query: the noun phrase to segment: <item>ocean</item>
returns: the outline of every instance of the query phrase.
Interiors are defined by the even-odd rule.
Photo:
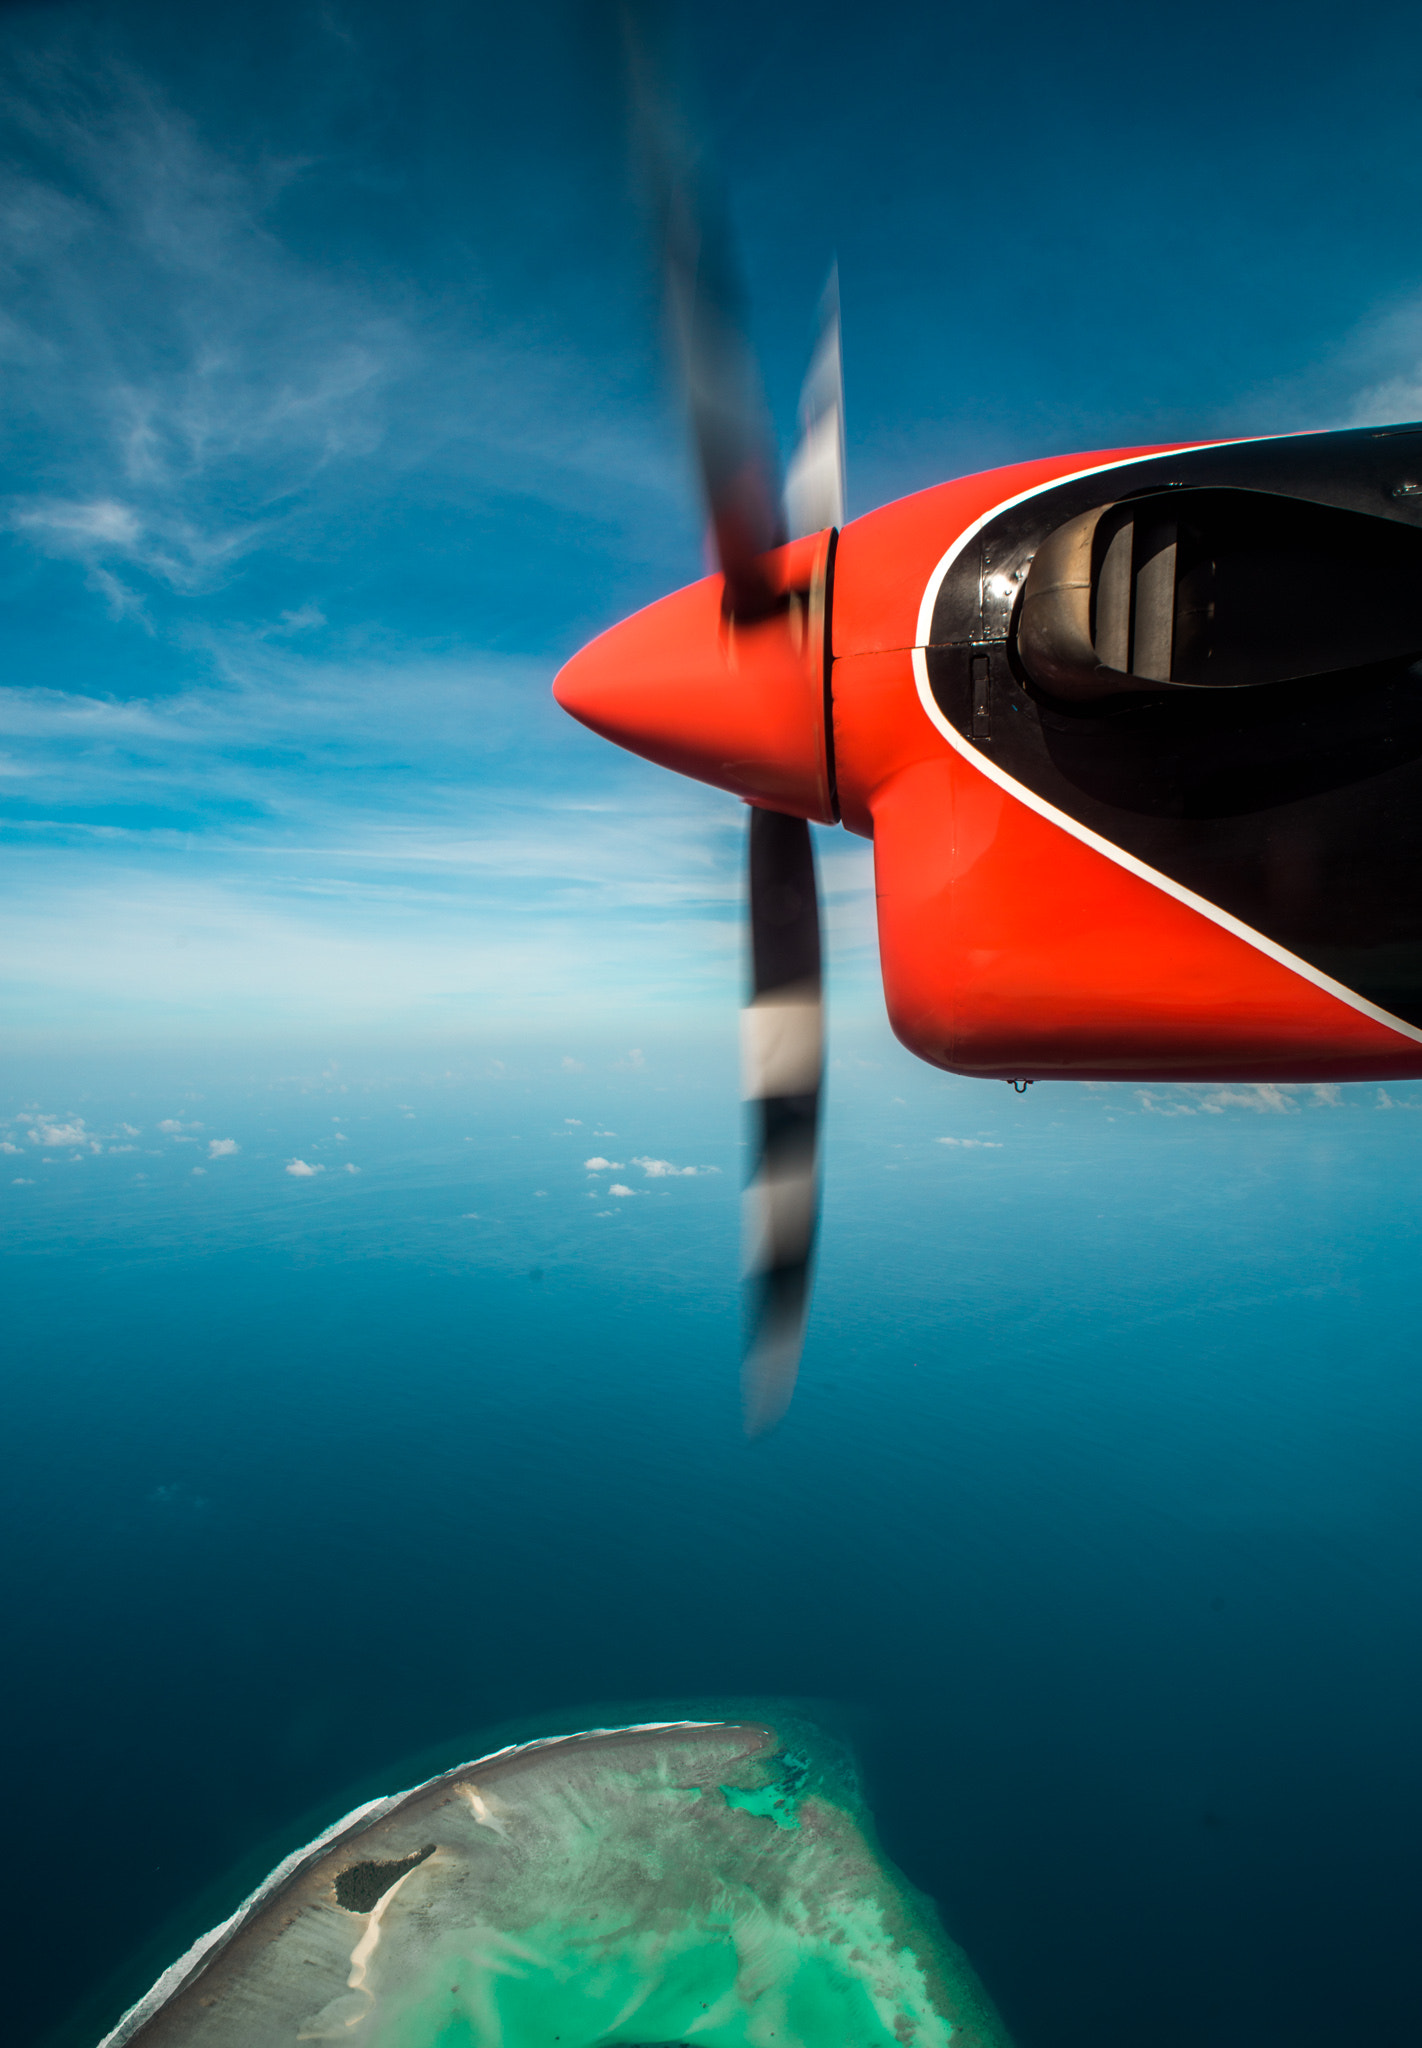
[[[505,1741],[619,1720],[795,1705],[852,1743],[882,1847],[965,1947],[1021,2048],[1293,2048],[1417,2039],[1422,1393],[1417,1330],[1422,1090],[1007,1088],[930,1074],[869,1023],[835,1037],[818,1285],[800,1389],[781,1428],[749,1444],[738,1427],[736,1270],[741,1147],[731,1034],[560,1050],[531,1043],[12,1056],[4,1071],[5,1552],[9,1798],[7,2042],[88,2048],[179,1951],[282,1856],[347,1808]]]

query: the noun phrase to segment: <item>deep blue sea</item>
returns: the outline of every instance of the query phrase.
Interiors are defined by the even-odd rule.
[[[86,2048],[175,1953],[285,1851],[365,1793],[393,1789],[493,1742],[651,1708],[794,1697],[853,1737],[884,1846],[965,1945],[1023,2048],[1397,2048],[1416,2042],[1422,1786],[1422,1360],[1419,1354],[1422,1091],[1009,1089],[931,1075],[869,1027],[835,1043],[820,1274],[802,1384],[786,1423],[754,1445],[738,1429],[736,1259],[740,1142],[731,1038],[590,1053],[576,1068],[538,1046],[14,1057],[3,1072],[5,1646],[8,1737],[6,2043]]]

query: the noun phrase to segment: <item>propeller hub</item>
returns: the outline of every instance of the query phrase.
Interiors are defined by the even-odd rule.
[[[555,678],[553,695],[566,711],[606,739],[666,768],[731,792],[752,803],[825,824],[838,820],[825,725],[832,529],[777,548],[762,559],[769,585],[780,601],[769,615],[746,621],[726,614],[724,578],[715,575],[672,594],[604,633],[573,657]]]

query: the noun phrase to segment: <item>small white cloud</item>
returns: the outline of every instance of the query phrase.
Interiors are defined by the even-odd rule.
[[[581,1127],[582,1123],[581,1119],[569,1117],[565,1117],[563,1121],[567,1125],[573,1127]]]
[[[625,1058],[614,1063],[616,1070],[628,1070],[639,1071],[645,1069],[646,1063],[643,1051],[634,1048],[629,1051]]]
[[[123,1144],[121,1145],[110,1145],[108,1149],[111,1154],[116,1154],[133,1153],[139,1149],[131,1144]]]
[[[7,1139],[0,1142],[0,1154],[19,1156],[22,1149]]]
[[[948,1136],[939,1138],[936,1142],[946,1146],[968,1149],[1003,1149],[1002,1142],[996,1141]]]
[[[125,1123],[118,1124],[118,1130],[131,1139],[140,1135],[140,1127],[135,1127]]]
[[[200,1131],[203,1127],[201,1123],[196,1121],[185,1124],[179,1120],[170,1118],[160,1121],[155,1128],[167,1135],[174,1135],[191,1131]]]
[[[348,1137],[346,1133],[338,1131],[333,1134],[335,1142],[344,1144],[348,1142]]]
[[[564,1056],[561,1061],[561,1066],[564,1071],[571,1072],[585,1072],[585,1063],[568,1056]]]
[[[482,1220],[479,1212],[463,1212],[460,1220]]]
[[[214,1138],[209,1141],[208,1154],[210,1159],[234,1156],[242,1148],[234,1138]]]
[[[1313,1090],[1314,1099],[1321,1106],[1340,1106],[1343,1100],[1340,1086],[1330,1084],[1315,1084]]]
[[[1275,1084],[1252,1084],[1245,1086],[1212,1090],[1203,1097],[1200,1106],[1209,1114],[1222,1114],[1228,1108],[1241,1108],[1263,1114],[1287,1114],[1297,1112],[1298,1104],[1286,1090]]]
[[[289,1176],[302,1178],[313,1177],[326,1169],[320,1164],[310,1165],[299,1157],[286,1164],[285,1171]]]
[[[587,1159],[584,1163],[585,1170],[592,1172],[601,1172],[621,1170],[623,1162],[615,1162],[599,1155]]]
[[[359,1166],[347,1161],[343,1170],[350,1174],[358,1174],[362,1171]]]
[[[622,1198],[634,1197],[636,1191],[621,1183],[612,1183],[608,1190],[608,1194],[613,1197]]]
[[[90,1142],[91,1134],[86,1130],[83,1118],[76,1118],[66,1124],[42,1118],[27,1134],[29,1142],[51,1147],[74,1146]]]
[[[192,1176],[202,1176],[206,1174],[207,1169],[200,1166],[191,1169]]]
[[[1137,1089],[1136,1096],[1144,1111],[1164,1116],[1194,1116],[1197,1112],[1193,1104],[1175,1099],[1158,1097],[1149,1091]]]
[[[36,1184],[33,1180],[21,1177],[17,1177],[12,1180],[12,1185],[23,1186],[32,1186]]]
[[[636,1157],[631,1163],[640,1167],[649,1178],[680,1177],[695,1177],[702,1173],[717,1172],[717,1168],[699,1168],[695,1166],[680,1167],[667,1160],[647,1157]]]
[[[535,1199],[546,1199],[548,1195],[548,1191],[544,1190],[535,1190]]]

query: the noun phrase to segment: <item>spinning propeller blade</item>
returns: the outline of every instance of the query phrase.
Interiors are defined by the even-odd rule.
[[[668,317],[717,560],[724,579],[723,609],[734,627],[768,617],[786,602],[773,587],[763,557],[786,540],[842,524],[844,513],[844,434],[837,271],[832,271],[821,305],[818,337],[801,400],[801,438],[789,469],[782,510],[778,453],[747,321],[747,303],[723,197],[669,84],[666,10],[630,5],[623,10],[633,99],[661,235]],[[752,806],[749,838],[749,909],[752,992],[742,1017],[743,1091],[751,1110],[755,1153],[744,1203],[747,1339],[742,1379],[746,1431],[757,1436],[780,1420],[793,1393],[804,1336],[818,1208],[818,1128],[824,1034],[818,894],[810,829],[803,818]]]
[[[794,538],[843,525],[845,514],[845,480],[844,409],[838,276],[837,262],[831,270],[820,304],[818,335],[800,401],[800,438],[788,467],[784,495],[789,535]]]
[[[747,301],[722,193],[671,87],[666,51],[669,23],[666,9],[641,5],[624,9],[635,113],[661,238],[667,313],[719,569],[725,578],[726,611],[744,621],[767,615],[780,603],[765,575],[761,557],[786,539],[781,507],[779,460],[756,356],[748,335]]]
[[[753,1437],[772,1427],[786,1411],[796,1382],[808,1309],[819,1196],[818,1131],[823,1069],[824,1017],[818,895],[811,829],[800,817],[753,808],[748,841],[752,993],[742,1017],[743,1096],[751,1107],[755,1158],[742,1209],[749,1326],[742,1380],[745,1429]],[[821,301],[818,335],[800,403],[801,437],[787,471],[784,505],[792,539],[844,523],[845,470],[838,276],[834,267]]]
[[[757,1436],[781,1418],[792,1396],[803,1342],[818,1205],[818,1124],[823,1062],[823,1012],[818,895],[809,825],[800,818],[753,807],[748,838],[752,995],[742,1014],[743,1095],[751,1107],[756,1155],[743,1203],[748,1339],[743,1368],[744,1419],[748,1435]]]

